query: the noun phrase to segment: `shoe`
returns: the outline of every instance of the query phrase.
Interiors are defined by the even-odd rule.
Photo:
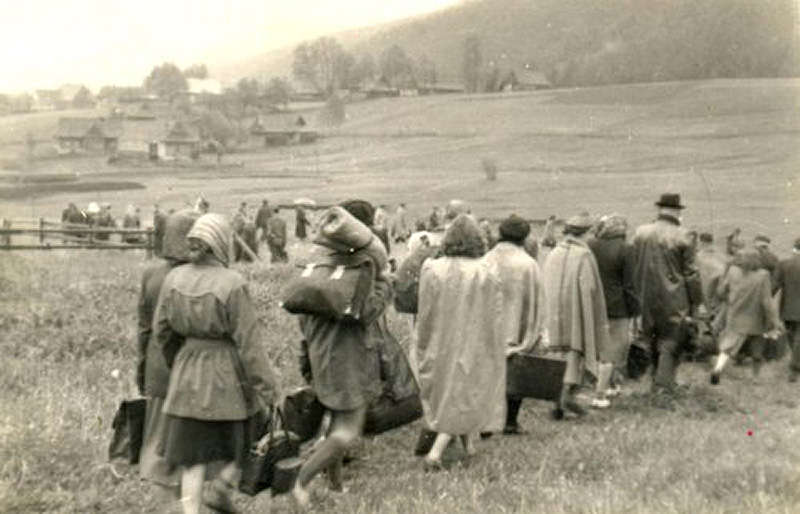
[[[572,413],[580,417],[586,415],[587,411],[579,404],[574,400],[570,400],[563,403],[564,410]]]
[[[525,435],[527,432],[518,425],[514,424],[515,425],[506,425],[503,430],[503,435]]]
[[[560,421],[564,419],[565,415],[564,411],[561,407],[557,407],[550,411],[550,418],[556,421]]]
[[[718,385],[720,382],[720,374],[717,372],[712,372],[710,376],[710,380],[709,381],[711,385]]]
[[[494,434],[491,432],[481,432],[480,435],[481,440],[487,440],[492,438]]]
[[[239,510],[235,506],[231,500],[230,495],[233,489],[231,487],[217,479],[212,481],[211,486],[204,498],[204,505],[213,511],[212,512],[223,514],[238,514]]]
[[[423,461],[423,470],[426,472],[430,472],[432,473],[441,471],[445,469],[443,464],[441,460],[433,460],[426,456]]]
[[[619,387],[613,387],[615,388],[611,388],[606,391],[606,397],[608,398],[612,398],[617,397],[621,395],[621,388]]]
[[[604,399],[596,398],[591,401],[590,407],[596,409],[606,409],[610,407],[611,403],[608,399]]]

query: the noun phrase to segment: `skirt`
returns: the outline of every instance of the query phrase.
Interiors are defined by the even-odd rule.
[[[166,417],[162,412],[163,398],[149,398],[147,404],[145,418],[144,437],[140,457],[140,476],[144,479],[166,487],[178,487],[180,483],[180,477],[175,467],[170,465],[163,456],[159,455],[158,451],[160,443],[166,431]]]
[[[168,465],[189,467],[195,465],[216,462],[234,462],[241,468],[250,449],[263,434],[264,428],[257,415],[244,420],[232,421],[212,421],[181,417],[165,414],[165,429],[157,452],[163,457]]]

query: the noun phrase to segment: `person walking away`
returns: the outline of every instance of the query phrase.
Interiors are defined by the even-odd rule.
[[[789,382],[796,382],[800,374],[800,237],[794,243],[791,256],[781,261],[778,266],[773,290],[780,293],[780,316],[786,328],[791,352],[789,378]]]
[[[97,216],[96,226],[100,228],[112,228],[116,227],[116,223],[111,213],[111,204],[107,202],[104,202],[100,211]],[[110,237],[110,233],[98,233],[96,236],[96,240],[101,241],[109,241]]]
[[[271,255],[271,263],[288,262],[288,256],[285,249],[287,242],[287,225],[285,220],[280,216],[279,209],[275,208],[271,216],[267,221],[265,236],[267,245]]]
[[[744,345],[748,342],[753,363],[753,377],[758,377],[764,353],[765,335],[771,338],[780,332],[781,326],[777,311],[771,297],[771,288],[769,272],[761,268],[760,254],[755,250],[744,250],[739,252],[727,272],[721,288],[720,295],[726,306],[725,328],[720,341],[720,353],[710,377],[710,382],[713,386],[719,383],[721,374],[729,360],[734,357]]]
[[[687,324],[690,317],[704,319],[708,313],[703,303],[702,286],[695,262],[695,255],[685,229],[680,226],[683,207],[679,194],[666,193],[656,203],[658,210],[657,220],[638,228],[633,239],[635,258],[635,285],[641,308],[643,334],[650,342],[655,358],[655,369],[653,379],[653,392],[674,392],[676,387],[676,376],[680,353],[689,336]]]
[[[199,215],[191,211],[180,211],[168,217],[165,224],[164,241],[162,257],[147,267],[142,276],[138,308],[138,347],[137,386],[140,393],[147,398],[144,435],[139,465],[140,476],[154,485],[160,512],[168,512],[180,498],[180,476],[157,451],[160,441],[164,434],[166,419],[161,410],[166,397],[169,378],[169,371],[160,346],[156,343],[152,329],[154,316],[160,291],[167,274],[177,266],[189,261],[188,241],[186,237]]]
[[[598,378],[600,357],[607,355],[611,348],[606,305],[602,283],[596,261],[588,245],[594,220],[588,213],[584,212],[567,219],[564,230],[564,237],[550,253],[543,269],[548,318],[547,324],[548,336],[546,349],[566,362],[563,390],[559,408],[580,416],[585,414],[585,410],[577,401],[576,394],[584,379],[584,371]]]
[[[480,230],[472,216],[458,215],[446,231],[442,244],[442,258],[424,260],[420,275],[416,339],[412,342],[411,359],[419,381],[426,428],[437,433],[435,440],[424,461],[424,468],[428,470],[442,469],[442,453],[453,438],[458,435],[468,455],[474,454],[473,438],[480,432],[498,432],[503,429],[505,418],[506,350],[501,330],[503,307],[499,273],[482,258],[484,248]]]
[[[412,233],[408,216],[407,208],[405,203],[400,203],[396,210],[392,226],[392,237],[396,243],[405,242]]]
[[[138,209],[129,204],[126,208],[125,215],[123,219],[123,228],[128,229],[135,229],[137,230],[141,228],[141,223]],[[131,244],[139,243],[141,240],[140,236],[129,234],[123,234],[123,242]]]
[[[618,214],[611,214],[600,218],[596,232],[596,237],[589,245],[596,260],[603,288],[609,327],[610,343],[606,352],[601,352],[598,367],[597,397],[591,404],[597,408],[606,408],[610,406],[608,398],[618,395],[626,367],[634,317],[639,316],[639,307],[634,284],[634,259],[633,250],[626,240],[628,228],[627,218]]]
[[[364,263],[371,263],[374,273],[373,284],[357,320],[351,322],[310,315],[298,315],[298,321],[305,345],[312,386],[319,400],[329,413],[330,423],[325,438],[313,451],[299,471],[292,494],[298,506],[305,509],[309,504],[309,484],[318,473],[338,465],[346,451],[356,443],[362,432],[369,404],[381,394],[380,365],[379,348],[371,328],[383,314],[391,301],[391,287],[384,274],[387,260],[384,249],[380,244],[372,245],[354,252],[337,252],[315,242],[321,260],[334,265]],[[362,202],[369,205],[370,218],[374,212],[368,202]],[[351,218],[352,223],[361,224],[359,220]],[[381,254],[377,256],[373,253],[378,248]]]
[[[307,217],[305,210],[301,205],[296,205],[295,232],[295,236],[302,241],[307,238],[307,228],[310,223]]]
[[[162,247],[164,231],[165,227],[166,217],[160,210],[159,204],[153,204],[153,254],[157,257],[162,257]]]
[[[266,240],[266,237],[268,221],[272,215],[273,209],[269,205],[268,200],[264,199],[256,214],[255,221],[256,228],[259,233],[258,240]]]
[[[162,411],[166,419],[159,451],[169,465],[180,468],[183,511],[187,514],[200,513],[203,485],[208,464],[220,461],[225,464],[218,477],[214,479],[205,502],[210,508],[225,512],[237,512],[229,496],[239,476],[242,463],[270,406],[279,405],[282,394],[277,373],[266,356],[266,337],[242,275],[228,268],[231,260],[232,227],[222,215],[210,213],[200,217],[188,233],[191,263],[176,268],[167,275],[161,289],[153,327],[157,343],[162,349],[167,365],[172,370]]]
[[[506,346],[508,359],[531,352],[540,340],[545,324],[545,295],[542,274],[538,264],[527,252],[524,246],[531,229],[529,223],[521,217],[513,215],[501,221],[499,228],[499,242],[484,257],[485,261],[495,268],[499,274],[503,306],[501,336],[503,342]],[[504,434],[513,435],[524,433],[518,422],[518,416],[522,403],[522,398],[506,396],[507,411]]]

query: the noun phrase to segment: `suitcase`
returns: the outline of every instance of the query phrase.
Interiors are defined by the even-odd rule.
[[[507,396],[522,398],[531,398],[549,401],[558,402],[561,396],[566,365],[564,361],[537,356],[516,354],[507,359]]]

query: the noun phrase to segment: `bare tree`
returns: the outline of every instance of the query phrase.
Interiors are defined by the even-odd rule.
[[[462,46],[463,52],[462,71],[462,75],[466,89],[470,92],[475,92],[479,90],[481,82],[481,71],[483,59],[482,54],[482,45],[479,37],[473,34],[467,37],[464,41]]]

